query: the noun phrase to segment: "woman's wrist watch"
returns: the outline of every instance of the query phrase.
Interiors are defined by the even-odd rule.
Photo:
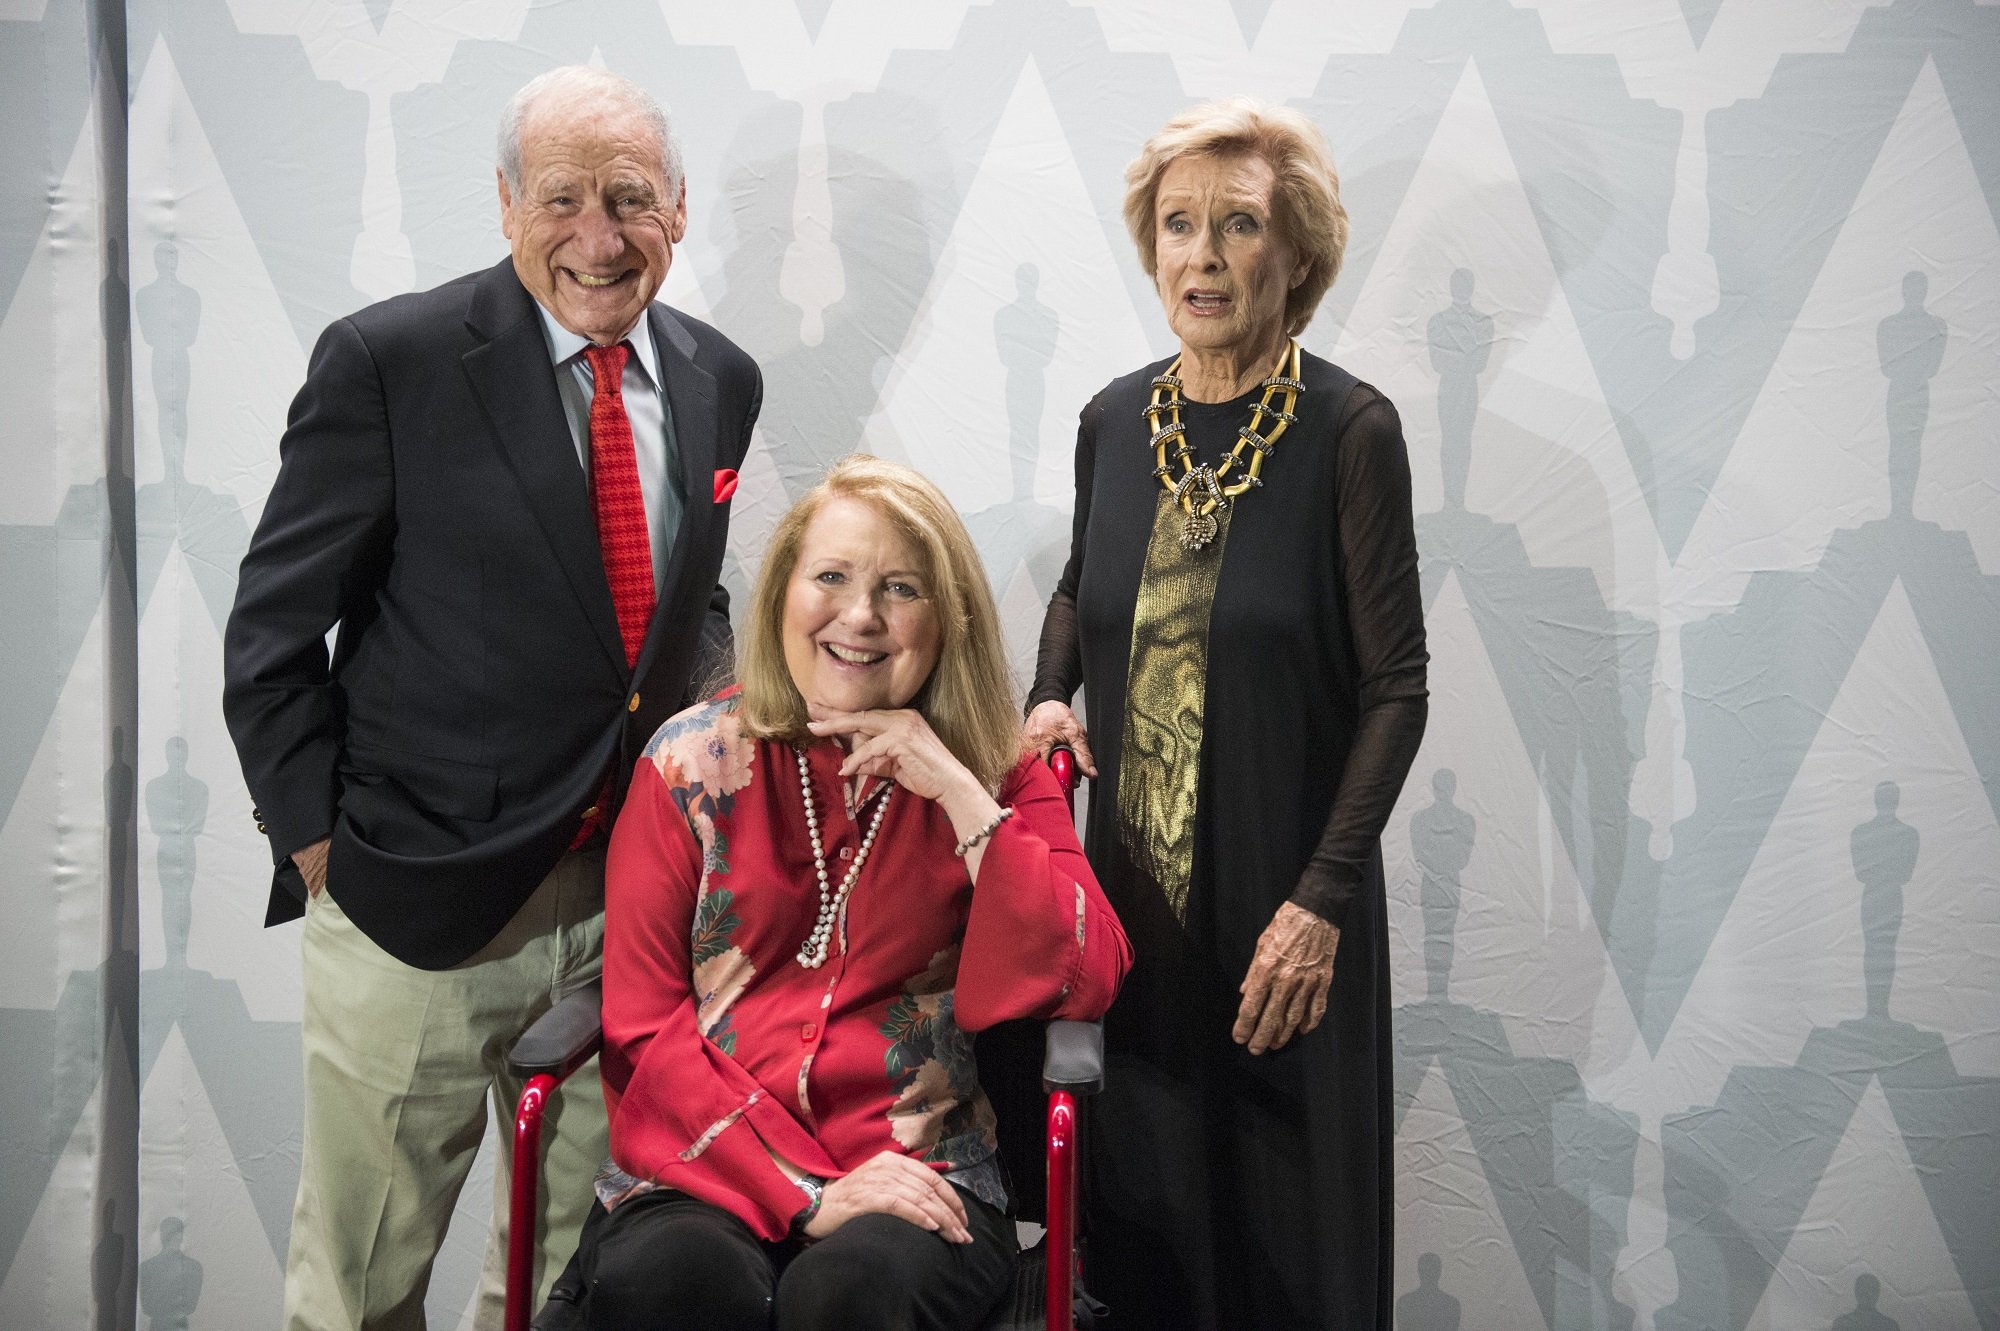
[[[806,1237],[806,1229],[816,1217],[821,1207],[824,1191],[825,1181],[811,1174],[802,1174],[793,1180],[796,1186],[805,1194],[806,1204],[793,1218],[790,1228],[791,1237],[803,1241]]]

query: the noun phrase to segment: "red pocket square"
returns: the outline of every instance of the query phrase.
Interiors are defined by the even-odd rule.
[[[717,470],[714,474],[714,503],[718,505],[726,503],[735,492],[738,482],[738,472],[734,469],[725,468]]]

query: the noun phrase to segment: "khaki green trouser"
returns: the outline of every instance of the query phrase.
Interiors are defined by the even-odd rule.
[[[489,1103],[499,1129],[492,1228],[481,1278],[476,1326],[499,1328],[503,1308],[506,1221],[514,1107],[522,1088],[504,1064],[516,1037],[557,1000],[601,975],[604,854],[599,849],[566,855],[496,938],[465,962],[441,972],[412,968],[384,952],[349,921],[334,899],[338,883],[309,902],[303,939],[305,1122],[302,1162],[285,1279],[285,1326],[292,1331],[422,1331],[429,1276],[460,1192],[488,1126]],[[592,1198],[592,1178],[609,1152],[605,1108],[594,1059],[551,1098],[544,1129],[543,1207],[536,1277],[538,1300],[569,1260]]]

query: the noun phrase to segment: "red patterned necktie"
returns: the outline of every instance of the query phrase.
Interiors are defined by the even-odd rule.
[[[592,459],[592,493],[601,552],[629,668],[636,665],[655,603],[650,534],[635,457],[633,433],[622,397],[622,376],[631,348],[623,342],[611,347],[592,345],[585,349],[594,378],[589,431]]]
[[[650,539],[643,496],[637,470],[633,434],[622,396],[622,372],[632,350],[623,342],[609,347],[590,345],[585,350],[595,384],[590,407],[591,492],[602,557],[629,668],[636,665],[655,603]],[[607,776],[570,845],[573,850],[589,842],[605,824],[611,787]]]

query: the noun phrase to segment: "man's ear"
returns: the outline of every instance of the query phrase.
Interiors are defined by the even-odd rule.
[[[512,239],[511,215],[513,206],[510,190],[504,172],[496,167],[496,177],[501,213],[501,227],[504,238]]]
[[[684,177],[681,182],[676,200],[670,215],[669,224],[670,243],[678,245],[683,240],[687,226],[686,191],[686,182]]]

